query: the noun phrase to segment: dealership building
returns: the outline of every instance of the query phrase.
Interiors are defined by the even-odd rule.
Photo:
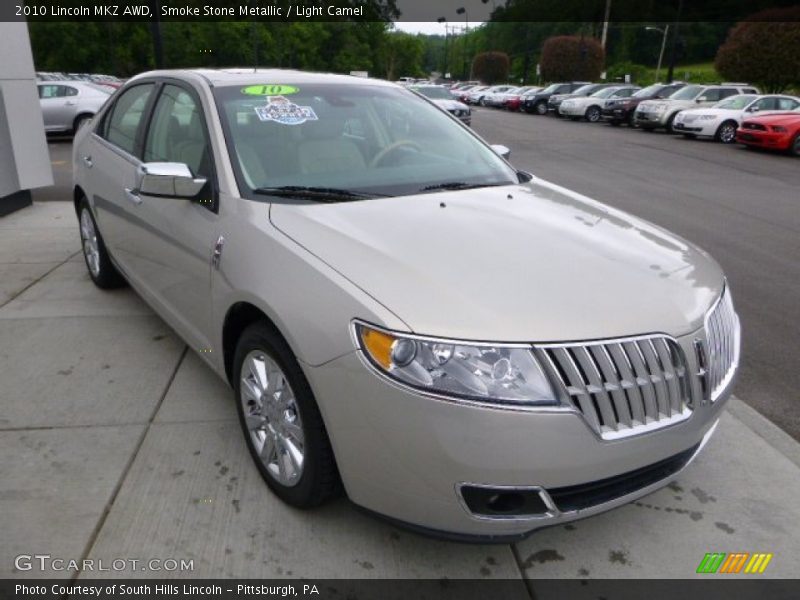
[[[3,58],[0,62],[0,216],[10,213],[31,203],[31,189],[52,185],[53,179],[36,83],[35,70],[26,22],[0,22],[0,54]]]

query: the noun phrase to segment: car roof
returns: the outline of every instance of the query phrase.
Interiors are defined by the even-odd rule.
[[[229,86],[253,84],[297,84],[332,83],[344,85],[372,85],[390,87],[397,87],[396,83],[376,79],[328,73],[320,73],[296,70],[280,69],[227,68],[223,69],[183,69],[148,71],[135,76],[131,80],[156,77],[168,77],[191,80],[201,79],[211,86]]]

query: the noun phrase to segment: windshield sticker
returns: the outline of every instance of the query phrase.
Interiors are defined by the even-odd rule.
[[[254,85],[242,88],[241,93],[245,95],[266,96],[276,96],[293,94],[298,92],[299,88],[292,86],[277,84],[268,84],[264,85]]]
[[[319,119],[312,108],[308,106],[299,106],[282,96],[272,96],[267,98],[268,103],[266,106],[254,107],[260,121],[273,121],[285,125],[298,125],[310,121],[315,121]]]

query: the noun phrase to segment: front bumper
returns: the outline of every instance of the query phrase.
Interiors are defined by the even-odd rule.
[[[558,108],[558,112],[563,116],[572,117],[583,117],[586,111],[586,107],[579,105],[573,105],[561,103]]]
[[[700,136],[708,136],[712,137],[715,135],[718,125],[717,121],[700,121],[696,120],[691,122],[678,121],[676,120],[673,124],[673,130],[678,133],[689,133]]]
[[[614,108],[603,108],[601,112],[601,118],[605,120],[612,121],[627,121],[630,117],[630,109],[616,107]]]
[[[736,141],[743,144],[762,148],[778,150],[788,150],[791,144],[792,136],[788,133],[754,130],[749,130],[738,129],[736,137]]]
[[[646,112],[639,110],[637,110],[634,117],[635,123],[641,127],[646,128],[652,128],[665,127],[669,114],[667,111],[663,112]]]
[[[332,442],[344,486],[352,502],[366,509],[424,530],[452,536],[501,540],[523,536],[534,530],[600,513],[645,495],[668,483],[691,461],[710,435],[730,392],[730,385],[714,403],[697,403],[690,418],[670,427],[622,440],[606,441],[595,435],[579,412],[559,410],[522,411],[506,408],[475,405],[427,397],[392,384],[367,367],[357,351],[318,367],[306,367],[306,374],[317,397]],[[688,451],[688,461],[672,474],[593,505],[577,509],[562,508],[551,496],[546,514],[511,517],[490,517],[474,515],[466,507],[460,492],[462,485],[543,489],[546,498],[554,488],[567,488],[628,474]],[[697,373],[696,359],[687,355],[687,367]],[[699,381],[694,381],[695,397],[699,397]],[[694,335],[681,341],[690,345]]]

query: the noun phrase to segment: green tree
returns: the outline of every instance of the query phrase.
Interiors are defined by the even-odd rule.
[[[730,32],[726,42],[720,47],[715,60],[716,70],[726,79],[760,84],[767,92],[780,92],[800,82],[800,6],[761,12],[736,25]]]
[[[424,48],[424,42],[420,37],[398,31],[391,31],[384,37],[381,54],[382,72],[387,80],[394,80],[402,76],[419,76],[423,75],[421,64]]]

